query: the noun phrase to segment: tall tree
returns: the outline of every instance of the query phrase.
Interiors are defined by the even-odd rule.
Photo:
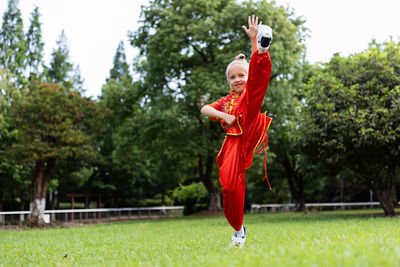
[[[114,160],[115,151],[119,138],[117,137],[120,130],[121,126],[130,114],[134,113],[138,103],[136,95],[136,86],[132,84],[132,78],[129,73],[129,67],[126,61],[126,56],[122,40],[115,53],[113,64],[110,74],[102,88],[102,94],[100,98],[100,104],[104,106],[108,111],[104,123],[106,130],[97,136],[98,144],[98,149],[101,155],[101,160],[99,161],[94,174],[88,184],[90,190],[97,191],[101,190],[118,196],[116,202],[122,205],[137,205],[133,196],[134,195],[138,197],[142,195],[137,193],[144,184],[139,185],[135,182],[129,169],[125,168],[121,163]],[[116,193],[116,188],[120,189]]]
[[[286,178],[292,201],[296,203],[297,210],[304,210],[306,199],[312,202],[312,194],[317,184],[323,176],[315,171],[319,169],[312,164],[305,158],[301,149],[301,143],[302,133],[299,128],[299,121],[301,102],[303,97],[300,93],[301,89],[311,76],[314,70],[307,62],[303,62],[301,68],[294,73],[293,77],[286,85],[282,84],[283,91],[277,92],[282,98],[287,97],[286,101],[277,101],[281,105],[276,107],[279,121],[273,129],[274,133],[270,143],[271,149],[274,153],[275,159],[271,176],[278,175],[280,171]],[[278,173],[274,170],[278,168]]]
[[[166,196],[168,192],[176,187],[186,178],[195,172],[188,171],[187,160],[187,153],[186,149],[188,137],[181,129],[186,122],[177,120],[177,115],[179,115],[179,111],[175,105],[171,107],[170,102],[174,100],[166,101],[166,97],[162,97],[161,101],[154,105],[148,103],[136,106],[135,110],[124,119],[113,136],[113,142],[115,146],[113,153],[113,162],[123,166],[131,175],[132,182],[143,189],[149,189],[141,197],[153,197],[147,193],[161,194],[161,204],[166,205]]]
[[[34,226],[43,224],[44,213],[48,183],[57,161],[68,159],[90,159],[96,156],[96,152],[92,144],[91,134],[100,130],[103,113],[98,105],[89,99],[83,97],[79,94],[57,84],[33,84],[28,95],[23,100],[13,104],[11,116],[11,123],[17,130],[17,140],[9,149],[19,157],[20,161],[32,167],[30,205],[31,215],[30,224]]]
[[[125,81],[130,83],[132,80],[131,76],[129,72],[129,66],[126,60],[126,55],[123,41],[120,41],[120,42],[116,51],[113,62],[113,67],[110,71],[110,75],[108,79],[113,79],[121,83],[124,79]]]
[[[372,187],[386,215],[394,216],[394,203],[396,199],[395,184],[400,165],[400,67],[400,44],[391,40],[382,44],[372,43],[367,51],[344,58],[336,55],[316,73],[307,84],[305,92],[306,100],[302,108],[302,129],[304,133],[303,141],[308,153],[309,157],[324,164],[326,170],[337,175],[350,170],[357,179]]]
[[[5,154],[5,150],[10,141],[9,134],[10,129],[9,124],[9,112],[11,101],[14,97],[14,93],[16,90],[13,85],[9,80],[9,75],[5,72],[0,69],[0,211],[4,210],[3,209],[3,198],[5,193],[7,189],[6,185],[10,183],[11,179],[10,174],[12,172],[11,167],[11,162],[7,155]]]
[[[18,0],[8,0],[8,9],[4,12],[2,26],[0,32],[0,69],[8,69],[13,76],[13,80],[19,87],[23,86],[26,82],[24,75],[25,73],[24,63],[26,50],[26,44],[21,13],[18,7]]]
[[[69,50],[65,34],[63,29],[59,38],[56,43],[57,47],[53,50],[52,54],[52,58],[50,64],[47,74],[47,78],[48,82],[54,83],[58,83],[64,86],[69,89],[73,88],[74,85],[73,80],[73,64],[69,60]]]
[[[7,150],[15,140],[15,131],[10,122],[10,117],[11,105],[16,102],[19,101],[24,94],[24,90],[17,88],[11,80],[12,75],[6,70],[4,71],[0,70],[0,210],[2,210],[3,205],[3,201],[7,199],[6,194],[17,194],[20,199],[24,199],[24,191],[16,192],[21,189],[27,189],[24,185],[23,179],[26,172],[26,168],[18,162],[7,151]]]
[[[299,64],[300,57],[304,48],[301,42],[303,21],[293,17],[285,10],[265,1],[255,2],[237,2],[233,0],[219,0],[210,2],[206,0],[172,0],[166,1],[152,0],[148,6],[142,8],[142,23],[138,31],[131,34],[131,42],[133,46],[140,48],[140,53],[145,59],[138,70],[144,77],[143,81],[148,99],[155,104],[166,102],[172,110],[177,110],[176,120],[182,122],[179,129],[187,135],[185,148],[186,158],[191,160],[180,168],[191,168],[196,161],[197,179],[203,182],[210,195],[210,210],[221,210],[219,189],[216,185],[217,171],[215,159],[224,134],[217,125],[200,116],[199,109],[204,102],[215,100],[228,93],[228,86],[224,78],[225,68],[232,58],[240,52],[251,54],[249,42],[241,27],[247,20],[247,15],[256,14],[266,24],[270,25],[274,30],[274,42],[270,49],[273,65],[269,92],[279,91],[275,93],[267,93],[268,107],[275,108],[273,115],[277,114],[279,106],[284,99],[280,84],[291,77]]]
[[[85,92],[85,88],[83,87],[84,81],[84,79],[81,74],[80,66],[78,65],[74,68],[72,77],[73,89],[78,92],[83,93]]]
[[[35,7],[31,14],[30,25],[28,30],[26,34],[26,52],[27,52],[25,60],[25,67],[28,72],[28,79],[30,80],[35,79],[42,80],[44,75],[43,70],[44,63],[43,58],[44,42],[42,41],[42,37],[40,17],[39,8]]]

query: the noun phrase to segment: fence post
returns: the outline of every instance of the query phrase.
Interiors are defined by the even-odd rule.
[[[19,226],[20,225],[21,227],[23,220],[24,222],[24,214],[20,214]]]

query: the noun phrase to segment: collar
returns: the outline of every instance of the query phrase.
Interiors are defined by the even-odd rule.
[[[246,91],[246,87],[242,92],[238,93],[234,90],[231,89],[230,92],[230,96],[234,97],[232,98],[236,98],[240,97],[241,94]]]

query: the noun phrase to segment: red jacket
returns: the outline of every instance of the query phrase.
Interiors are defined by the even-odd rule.
[[[247,170],[252,164],[252,160],[255,151],[260,145],[265,144],[260,148],[265,151],[268,140],[267,132],[272,119],[264,113],[262,115],[260,112],[262,104],[269,82],[271,71],[271,62],[269,52],[262,54],[255,52],[252,56],[250,63],[247,84],[247,88],[240,93],[237,93],[233,90],[226,96],[209,105],[215,109],[235,116],[236,120],[233,125],[229,127],[224,120],[219,119],[222,127],[227,133],[227,135],[217,157],[217,165],[221,166],[224,156],[232,152],[229,146],[225,145],[226,138],[244,138],[243,147],[234,153],[239,153],[244,156],[244,166]],[[212,120],[216,122],[217,118],[210,118]],[[264,158],[264,166],[266,163],[266,158]]]

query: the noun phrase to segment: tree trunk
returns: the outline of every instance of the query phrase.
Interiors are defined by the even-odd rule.
[[[395,169],[394,167],[393,169],[391,164],[389,164],[388,172],[388,176],[387,179],[380,179],[383,181],[380,183],[375,183],[373,184],[373,188],[386,216],[395,216],[394,204],[395,196],[393,192],[395,192],[396,191],[392,188],[395,187]]]
[[[166,206],[165,195],[165,189],[163,186],[161,194],[161,206]],[[167,213],[165,209],[160,211],[162,212],[161,213],[164,215],[168,214]]]
[[[213,211],[220,211],[222,210],[221,203],[221,195],[219,190],[215,191],[217,192],[209,192],[210,202],[209,201],[209,206],[208,210]]]
[[[32,181],[30,197],[30,206],[29,227],[40,227],[45,225],[45,216],[44,212],[46,207],[46,196],[48,184],[49,179],[51,170],[54,164],[54,160],[50,159],[46,161],[40,161],[36,162],[33,173],[32,177]]]
[[[20,195],[21,200],[20,203],[20,211],[24,211],[25,209],[25,192],[21,192]],[[20,225],[25,219],[25,215],[21,214],[20,217]]]
[[[305,200],[303,187],[302,189],[299,193],[297,201],[297,211],[305,211]]]
[[[391,188],[377,188],[374,190],[383,210],[384,210],[385,216],[395,216],[395,210],[394,210],[392,190]]]
[[[3,210],[3,194],[2,189],[4,188],[1,188],[0,191],[0,212],[4,211]],[[3,223],[4,218],[3,215],[0,215],[0,224],[4,224]]]
[[[204,173],[203,159],[202,156],[199,156],[199,172],[200,178],[206,188],[210,198],[208,210],[211,211],[222,211],[221,202],[220,189],[215,185],[213,180],[212,177],[212,171],[214,162],[214,158],[211,156],[207,156],[206,168]]]
[[[51,202],[50,205],[52,211],[53,209],[54,211],[55,207],[56,196],[54,191],[52,194]],[[51,216],[51,220],[53,223],[56,219],[55,213],[52,213]]]
[[[162,206],[166,206],[165,195],[165,189],[163,186],[161,194],[161,204]]]
[[[288,182],[290,191],[296,203],[296,210],[299,211],[304,211],[305,209],[304,183],[304,181],[300,175],[293,169],[293,165],[290,161],[289,156],[285,155],[284,157],[283,164]]]
[[[3,210],[3,190],[2,192],[3,188],[1,188],[0,191],[0,212],[4,211]]]
[[[393,203],[394,207],[397,207],[398,205],[397,193],[396,188],[396,184],[395,179],[392,179],[391,193],[392,195]]]
[[[31,200],[30,205],[30,209],[29,226],[32,227],[40,227],[45,225],[45,223],[44,219],[45,215],[44,213],[46,201],[44,197],[43,199],[35,199]]]

